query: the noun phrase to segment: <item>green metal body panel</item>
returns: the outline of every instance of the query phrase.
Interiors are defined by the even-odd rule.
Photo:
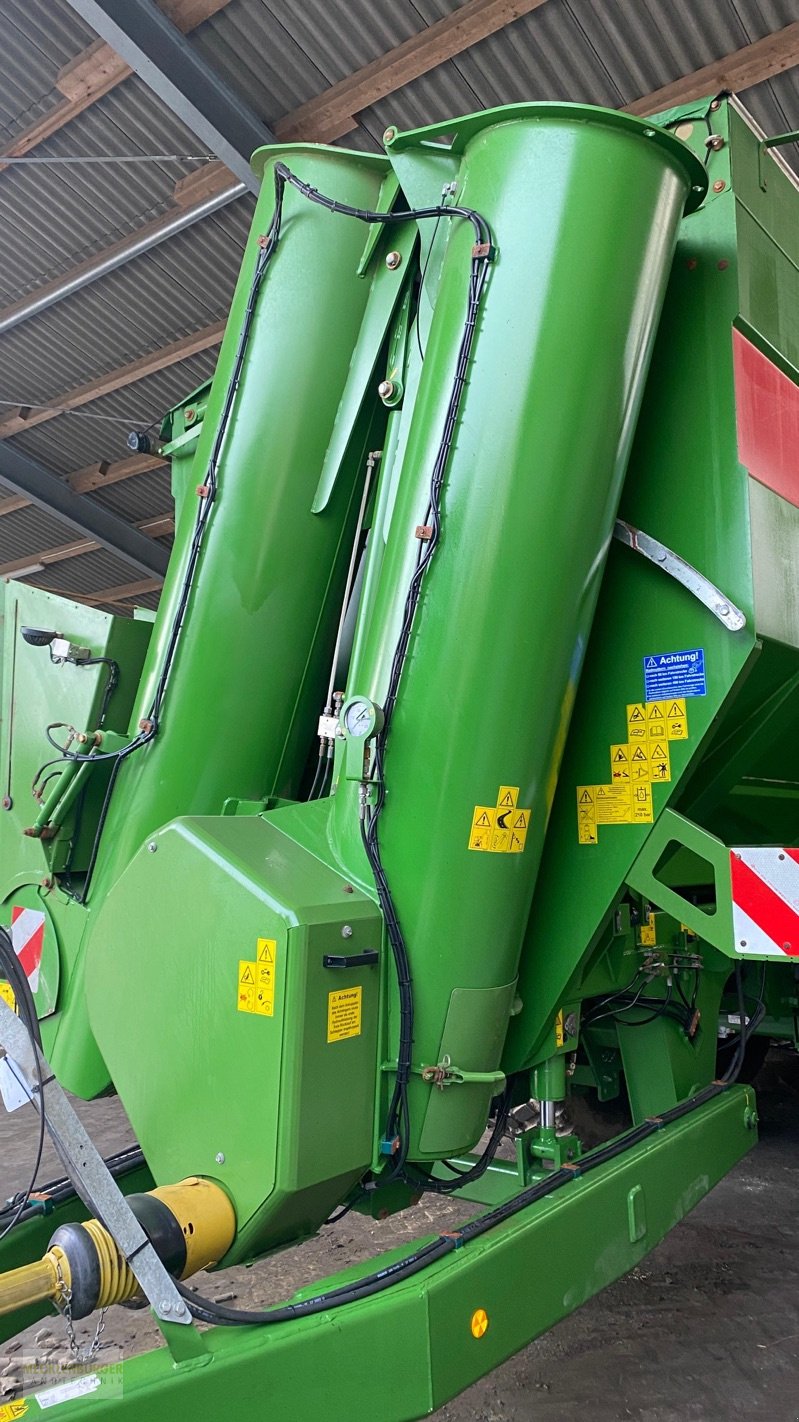
[[[350,1306],[299,1321],[262,1328],[220,1328],[204,1335],[206,1354],[176,1365],[166,1348],[125,1362],[107,1390],[60,1404],[59,1418],[160,1422],[175,1418],[235,1414],[256,1421],[266,1409],[288,1422],[304,1422],[321,1411],[334,1422],[370,1413],[385,1422],[406,1422],[426,1416],[635,1265],[754,1144],[751,1090],[735,1089],[583,1179],[575,1181],[406,1282]],[[470,1320],[479,1308],[488,1315],[488,1329],[475,1339]],[[364,1265],[324,1282],[332,1287],[363,1274]],[[380,1260],[384,1266],[401,1256],[399,1251]],[[296,1297],[313,1296],[321,1286],[315,1285]]]
[[[734,843],[796,843],[795,798],[775,800],[768,791],[735,797],[741,781],[770,774],[784,783],[799,779],[795,738],[796,700],[786,693],[799,667],[793,651],[757,635],[786,628],[789,612],[774,613],[791,573],[763,556],[763,542],[778,535],[790,548],[796,510],[754,482],[738,460],[731,329],[742,320],[778,334],[775,299],[793,310],[786,270],[773,236],[761,233],[753,249],[748,214],[729,176],[749,171],[759,143],[737,114],[724,105],[714,119],[726,147],[710,156],[709,177],[724,186],[683,222],[619,515],[674,550],[713,582],[748,617],[745,628],[731,633],[677,583],[628,549],[615,544],[610,553],[559,783],[537,892],[528,926],[519,991],[525,1006],[511,1026],[504,1064],[509,1070],[536,1059],[550,1030],[552,1004],[574,995],[600,946],[626,883],[674,914],[681,904],[693,930],[734,957],[727,846]],[[609,780],[609,746],[626,740],[626,705],[644,700],[643,659],[650,654],[704,648],[708,694],[687,699],[688,739],[670,742],[671,781],[652,786],[656,824],[603,826],[595,845],[578,843],[575,789]],[[716,866],[690,878],[690,887],[722,885],[713,932],[705,915],[680,895],[666,865],[657,865],[670,838],[657,821],[670,807],[684,815],[694,850]],[[783,213],[794,212],[797,194],[771,163],[780,186]],[[766,264],[778,287],[771,291],[755,276]],[[690,140],[700,150],[707,132],[698,123]],[[650,865],[649,873],[635,878],[639,855]],[[653,867],[667,888],[659,894]]]
[[[490,274],[454,449],[448,462],[442,543],[425,584],[386,758],[388,802],[380,831],[384,862],[410,952],[415,984],[415,1054],[420,1066],[450,1058],[457,1066],[488,1074],[498,1067],[518,967],[521,929],[529,909],[551,801],[679,222],[692,183],[677,141],[663,147],[649,142],[646,126],[576,109],[532,105],[456,123],[457,202],[483,213],[497,235],[498,255]],[[418,549],[413,530],[425,522],[431,472],[445,416],[463,325],[472,233],[469,223],[449,223],[425,355],[398,475],[384,468],[367,587],[358,624],[347,693],[385,700],[390,662]],[[495,1086],[472,1084],[440,1094],[416,1078],[411,1086],[412,1158],[432,1159],[466,1149],[480,1137]],[[469,847],[475,807],[496,807],[500,786],[513,787],[525,833],[498,833],[509,852],[477,852]],[[368,878],[360,839],[357,784],[340,778],[331,816],[334,844],[349,872]],[[406,166],[431,138],[427,130],[391,140]],[[431,206],[442,178],[439,173],[414,199]]]
[[[163,1182],[198,1174],[216,1179],[232,1197],[239,1227],[227,1264],[312,1233],[367,1170],[372,1154],[374,1081],[378,1060],[379,968],[341,969],[325,967],[323,957],[378,950],[383,924],[370,898],[346,891],[341,877],[258,816],[180,819],[158,831],[134,859],[99,912],[87,957],[89,1015],[128,1115],[156,1178]],[[341,995],[356,993],[357,1003],[340,1036],[329,1020]],[[136,951],[128,953],[124,977],[107,945],[127,942],[125,925],[134,929]],[[264,970],[263,1012],[257,1006],[258,979]],[[146,1072],[142,1064],[142,1042],[148,1043]],[[201,1110],[192,1108],[201,1089]]]

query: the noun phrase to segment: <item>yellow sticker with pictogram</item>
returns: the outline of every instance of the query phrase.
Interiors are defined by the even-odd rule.
[[[664,737],[659,740],[649,740],[650,782],[666,782],[671,780],[670,759],[668,739]]]
[[[611,743],[609,747],[610,783],[605,785],[577,785],[577,819],[578,843],[585,845],[597,845],[599,825],[653,823],[654,813],[651,785],[672,781],[670,742],[688,739],[688,721],[685,697],[625,704],[627,740]]]
[[[644,703],[627,704],[627,724],[629,741],[646,738],[646,715]]]
[[[256,944],[256,960],[239,960],[238,966],[237,1011],[270,1017],[274,1016],[275,988],[275,972],[277,948],[276,939],[258,938]]]
[[[530,821],[531,809],[518,806],[519,787],[500,785],[494,806],[476,805],[473,812],[468,844],[470,850],[498,853],[514,854],[523,853]]]
[[[27,1414],[28,1410],[28,1400],[21,1400],[21,1401],[0,1405],[0,1422],[16,1422]]]
[[[7,981],[0,981],[0,997],[12,1010],[16,1010],[16,998],[12,988]],[[0,1411],[0,1422],[2,1422],[2,1414]]]
[[[643,946],[656,946],[655,915],[649,912],[646,922],[639,927],[639,943]]]

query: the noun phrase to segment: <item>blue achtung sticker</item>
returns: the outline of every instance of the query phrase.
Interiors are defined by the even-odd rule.
[[[682,651],[648,655],[643,660],[645,691],[646,702],[664,699],[673,696],[684,697],[705,695],[707,691],[703,648]]]

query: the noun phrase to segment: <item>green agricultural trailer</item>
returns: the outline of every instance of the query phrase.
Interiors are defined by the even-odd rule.
[[[65,1167],[58,1185],[13,1196],[0,1213],[0,1324],[5,1339],[56,1309],[71,1322],[122,1302],[149,1303],[164,1345],[0,1406],[1,1422],[57,1406],[58,1422],[211,1416],[410,1420],[427,1415],[637,1263],[757,1141],[753,1073],[772,1039],[795,1045],[799,948],[799,194],[796,179],[732,97],[720,96],[650,120],[560,102],[507,106],[412,132],[386,131],[384,157],[306,144],[260,150],[252,162],[264,180],[215,376],[167,415],[160,435],[171,462],[177,531],[158,616],[126,620],[12,581],[4,585],[0,843],[0,1083],[7,1106],[33,1101],[31,1135],[49,1133]],[[351,1208],[381,1219],[431,1194],[461,1200],[464,1223],[324,1279],[270,1310],[240,1310],[200,1294],[192,1274],[249,1262],[306,1239]],[[104,1161],[65,1094],[89,1099],[115,1091],[141,1148]]]

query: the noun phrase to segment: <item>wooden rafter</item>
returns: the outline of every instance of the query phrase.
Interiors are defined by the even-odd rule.
[[[799,64],[799,21],[786,27],[701,68],[627,105],[625,111],[638,115],[649,115],[698,99],[722,90],[741,91],[767,80]]]
[[[305,139],[321,142],[331,142],[357,127],[357,114],[404,86],[541,6],[546,0],[467,0],[451,14],[429,26],[387,53],[284,117],[276,126],[276,133],[281,142]]]
[[[0,152],[0,171],[9,165],[2,163],[2,158],[23,157],[128,77],[133,72],[105,41],[97,40],[60,70],[54,85],[64,97],[44,115],[31,124]],[[160,7],[182,33],[188,33],[227,5],[230,0],[160,0]]]
[[[44,550],[34,556],[34,561],[45,566],[72,559],[97,550],[102,546],[92,539],[81,539]],[[136,524],[139,529],[154,538],[168,535],[174,532],[174,517],[169,514],[149,518]],[[31,566],[32,556],[28,555],[0,565],[0,577],[12,577],[25,568]]]
[[[162,580],[155,577],[151,577],[126,584],[105,588],[80,599],[90,605],[109,604],[123,604],[129,600],[154,592],[159,591],[162,585]]]
[[[53,396],[51,405],[42,408],[24,407],[0,423],[0,440],[28,430],[136,382],[207,349],[219,344],[224,333],[226,322],[220,321],[182,338],[72,390]]]

